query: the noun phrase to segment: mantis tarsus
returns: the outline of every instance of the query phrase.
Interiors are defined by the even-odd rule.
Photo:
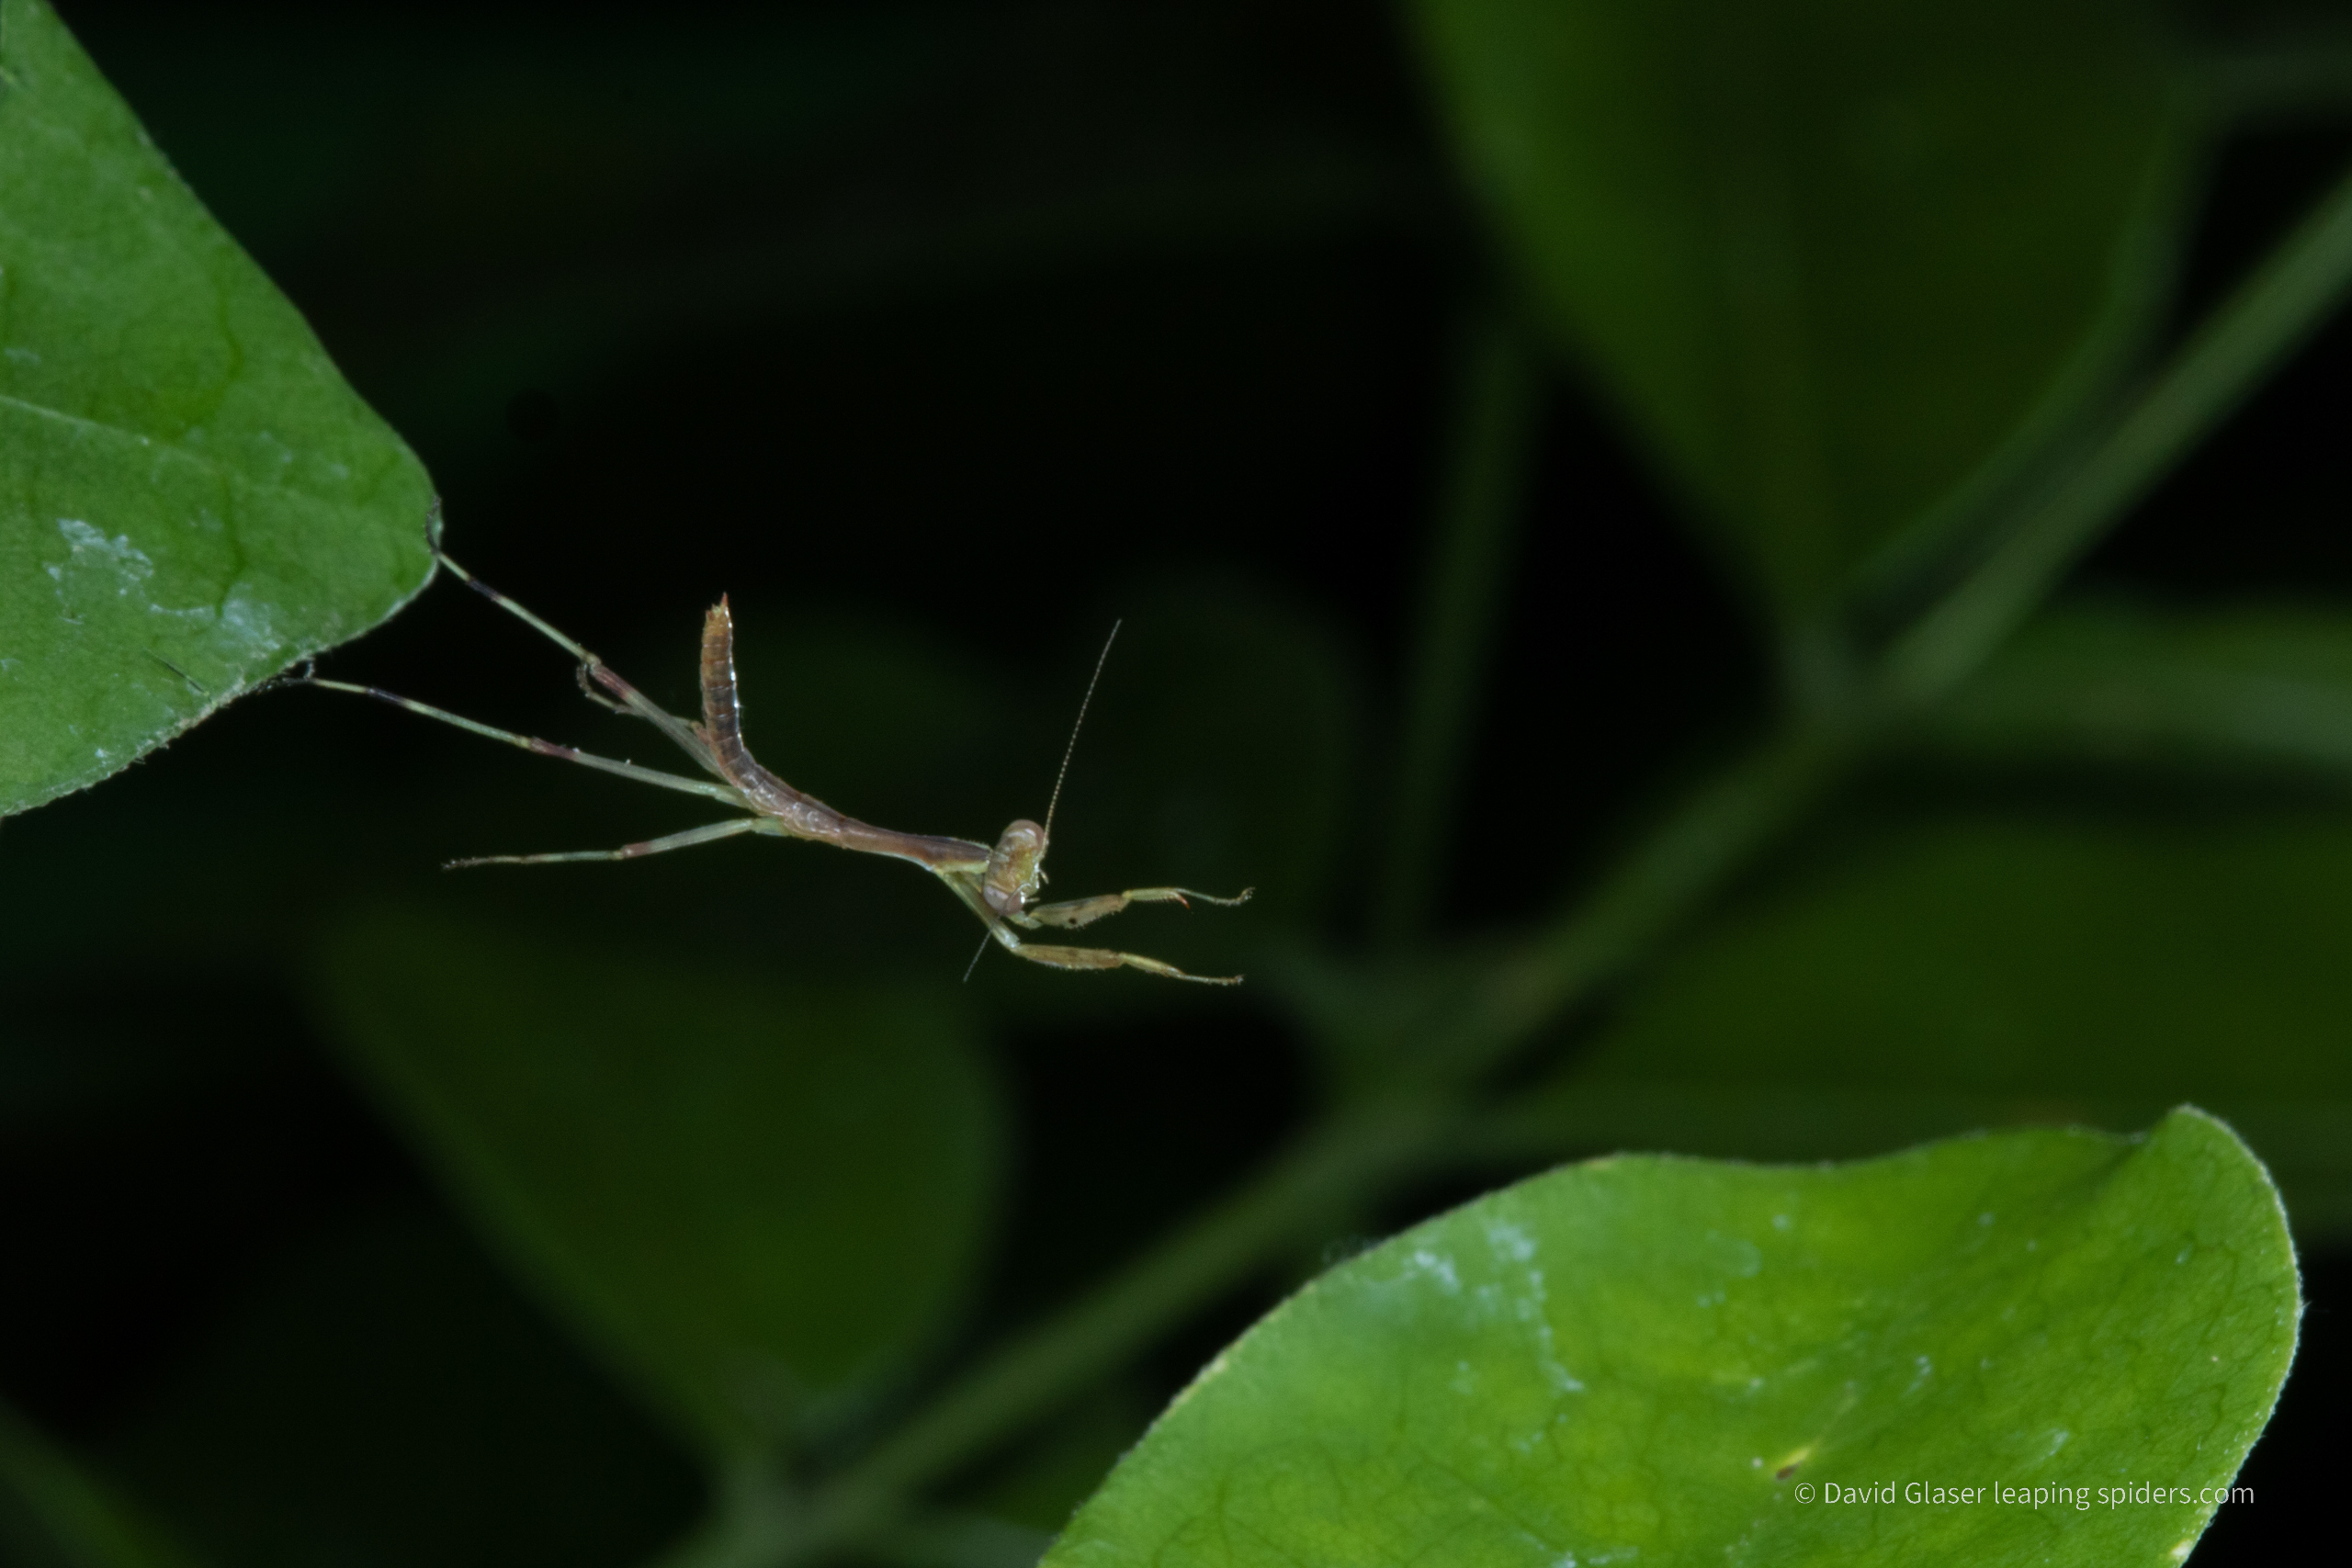
[[[517,603],[479,581],[444,554],[439,562],[458,578],[564,649],[577,660],[581,690],[602,705],[650,722],[719,783],[708,783],[592,754],[486,725],[383,690],[303,674],[298,683],[366,695],[495,740],[659,786],[706,796],[748,815],[608,851],[477,857],[450,863],[450,867],[633,859],[749,833],[812,840],[914,863],[938,877],[975,913],[999,945],[1029,961],[1065,969],[1134,968],[1171,978],[1217,985],[1238,984],[1242,976],[1197,976],[1149,957],[1108,949],[1025,942],[1019,931],[1079,929],[1141,902],[1241,904],[1252,891],[1225,898],[1176,887],[1148,887],[1057,903],[1036,903],[1061,780],[1058,774],[1045,823],[1016,819],[992,848],[964,839],[903,833],[859,821],[790,786],[754,761],[742,739],[733,659],[731,615],[725,597],[706,616],[699,665],[703,716],[699,722],[680,718],[650,701],[583,647]]]

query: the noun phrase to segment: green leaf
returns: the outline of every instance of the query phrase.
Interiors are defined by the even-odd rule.
[[[346,924],[327,943],[325,975],[330,1027],[490,1236],[598,1347],[710,1450],[721,1455],[822,1436],[880,1391],[967,1286],[993,1206],[999,1167],[999,1120],[993,1087],[955,1012],[920,993],[780,986],[721,968],[680,968],[630,956],[622,939],[589,949],[537,945],[524,934],[390,913]]]
[[[2178,614],[2123,602],[2091,602],[2058,605],[2036,618],[1971,682],[1932,715],[1923,739],[1937,748],[1978,760],[2025,761],[2074,757],[2136,763],[2156,761],[2304,768],[2340,777],[2352,769],[2352,615],[2318,606],[2256,605]]]
[[[2052,1130],[1963,1139],[1855,1166],[1770,1168],[1658,1157],[1611,1158],[1537,1177],[1423,1224],[1315,1281],[1215,1359],[1090,1503],[1046,1560],[1049,1568],[1436,1562],[1549,1568],[1606,1562],[2175,1564],[2213,1512],[2195,1493],[2227,1483],[2267,1417],[2292,1356],[2300,1311],[2295,1260],[2266,1174],[2227,1128],[2199,1111],[2180,1111],[2141,1139]],[[2086,1489],[2079,1501],[1907,1503],[1910,1484]],[[2096,1489],[2143,1483],[2188,1491],[2179,1501],[2113,1504]],[[1829,1489],[1891,1484],[1894,1501],[1828,1501]]]
[[[2352,927],[2352,826],[2335,816],[2176,823],[1967,817],[1883,828],[1808,858],[1806,874],[1731,912],[1646,976],[1609,1033],[1521,1114],[1553,1127],[1552,1149],[1649,1145],[1764,1158],[1852,1155],[1984,1122],[2085,1121],[2129,1126],[2188,1097],[2226,1114],[2272,1165],[2306,1241],[2352,1224],[2352,1055],[2342,1047],[2352,987],[2340,934]]]
[[[2145,6],[2125,0],[2013,0],[1944,8],[1796,0],[1746,6],[1685,0],[1631,6],[1595,0],[1419,0],[1422,35],[1457,143],[1544,319],[1613,398],[1662,465],[1790,615],[1815,615],[1907,531],[1932,536],[1962,489],[1996,486],[2107,384],[2149,328],[2167,270],[2190,141],[2178,67]]]
[[[0,812],[18,811],[105,778],[293,661],[363,631],[396,610],[431,575],[430,484],[418,460],[343,381],[298,313],[198,205],[49,9],[35,0],[0,0]]]
[[[135,1508],[6,1406],[0,1404],[0,1560],[27,1568],[187,1568],[195,1561]]]

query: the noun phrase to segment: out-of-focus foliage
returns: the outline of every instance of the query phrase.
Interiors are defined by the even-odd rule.
[[[189,1367],[103,1453],[111,1472],[208,1544],[213,1562],[263,1568],[345,1561],[401,1561],[462,1566],[626,1564],[653,1551],[693,1499],[694,1473],[673,1450],[653,1439],[627,1401],[447,1216],[397,1202],[369,1212],[347,1231],[311,1247],[239,1302]]]
[[[2189,1100],[2228,1116],[2277,1172],[2300,1233],[2315,1241],[2352,1224],[2352,1056],[2343,1049],[2343,1020],[2352,1013],[2352,971],[2337,960],[2352,918],[2352,826],[2337,812],[2189,821],[1974,812],[1896,819],[1804,854],[1803,870],[1726,918],[1645,978],[1616,1023],[1548,1094],[1563,1131],[1590,1148],[1649,1145],[1770,1158],[1870,1148],[1991,1122],[2052,1121],[2128,1125],[2167,1104]]]
[[[105,778],[289,663],[363,631],[394,611],[429,576],[429,483],[419,461],[345,383],[300,315],[198,204],[41,0],[6,0],[0,17],[0,438],[8,457],[0,491],[0,814],[23,809]]]
[[[333,1029],[482,1223],[597,1344],[720,1456],[818,1438],[854,1414],[964,1294],[994,1206],[1000,1136],[992,1089],[956,1014],[921,997],[775,987],[753,978],[679,970],[617,952],[553,952],[485,930],[390,914],[358,920],[335,933],[325,968]]]
[[[2146,7],[2128,0],[2013,0],[1954,8],[1792,0],[1747,6],[1692,0],[1629,6],[1608,0],[1422,0],[1416,7],[1458,143],[1542,314],[1586,372],[1598,378],[1708,524],[1723,531],[1784,615],[1818,615],[1890,545],[1948,523],[1963,500],[1998,482],[2128,364],[2164,295],[2191,138],[2184,66]]]
[[[1360,1561],[1374,1552],[1497,1566],[1745,1556],[1804,1564],[1882,1559],[2077,1565],[2177,1563],[2216,1506],[2189,1495],[2153,1507],[1962,1503],[1878,1506],[1829,1490],[1905,1483],[2088,1488],[2156,1472],[2190,1491],[2227,1484],[2270,1414],[2293,1352],[2301,1310],[2295,1263],[2275,1192],[2245,1148],[2210,1117],[2182,1111],[2142,1139],[2042,1130],[1945,1143],[1875,1162],[1818,1168],[1770,1168],[1641,1156],[1604,1160],[1533,1179],[1414,1228],[1328,1274],[1277,1308],[1204,1371],[1075,1519],[1046,1562],[1193,1567]]]
[[[2352,615],[2317,604],[2244,606],[2184,615],[2117,601],[2054,606],[1936,716],[1923,739],[1962,759],[2030,766],[2063,759],[2340,780],[2352,765]]]
[[[0,1560],[27,1568],[193,1568],[194,1561],[141,1514],[11,1411],[0,1405]]]

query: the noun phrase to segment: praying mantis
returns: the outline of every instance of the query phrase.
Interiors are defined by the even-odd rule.
[[[562,648],[575,659],[582,693],[605,706],[650,723],[718,782],[710,783],[594,754],[488,725],[378,688],[325,679],[307,671],[293,682],[373,698],[492,739],[638,781],[716,800],[747,815],[607,851],[474,857],[448,863],[450,867],[628,860],[751,833],[810,840],[912,863],[938,877],[981,921],[989,938],[1021,958],[1056,968],[1088,971],[1128,967],[1170,978],[1215,985],[1238,985],[1243,976],[1200,976],[1147,956],[1110,949],[1030,942],[1021,932],[1082,928],[1141,902],[1239,906],[1253,890],[1227,898],[1178,887],[1147,887],[1062,902],[1038,903],[1051,823],[1071,753],[1066,750],[1044,823],[1021,818],[1007,826],[993,848],[969,840],[900,832],[860,821],[789,785],[753,759],[743,740],[734,665],[732,618],[725,596],[706,615],[700,652],[701,721],[680,718],[650,700],[591,651],[516,602],[480,581],[445,554],[436,558],[453,575]],[[1094,673],[1098,681],[1110,647],[1107,640]],[[1094,690],[1090,682],[1080,721]]]

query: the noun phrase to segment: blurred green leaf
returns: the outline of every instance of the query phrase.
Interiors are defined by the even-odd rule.
[[[6,1405],[0,1405],[0,1560],[21,1568],[187,1568],[195,1561],[131,1506]]]
[[[1904,534],[1936,534],[1962,487],[1996,486],[2106,384],[2143,334],[2163,290],[2190,139],[2179,69],[2147,7],[2129,0],[2010,0],[1963,7],[1897,7],[1815,0],[1743,6],[1690,0],[1628,7],[1589,0],[1419,0],[1421,31],[1460,149],[1547,321],[1615,398],[1645,442],[1791,615],[1816,615]]]
[[[2221,303],[2212,308],[2118,414],[2078,444],[2032,493],[2019,495],[1990,547],[1884,649],[1874,681],[1874,704],[1897,710],[1925,707],[1947,696],[2025,624],[2091,548],[2324,323],[2352,289],[2352,173],[2342,175]]]
[[[1611,1031],[1521,1114],[1555,1131],[1551,1149],[1645,1145],[1756,1157],[1847,1156],[1987,1122],[2088,1122],[2129,1125],[2159,1106],[2190,1097],[2229,1116],[2273,1167],[2306,1240],[2352,1225],[2352,1054],[2344,1050],[2344,1021],[2352,1015],[2352,966],[2344,962],[2343,933],[2352,929],[2352,820],[2302,818],[2160,824],[1970,816],[1866,832],[1786,885],[1733,912],[1646,976]]]
[[[330,1026],[493,1240],[664,1407],[718,1454],[821,1436],[876,1394],[965,1291],[995,1203],[1001,1134],[995,1089],[955,1011],[918,993],[782,986],[716,966],[697,971],[628,958],[617,936],[598,949],[557,950],[509,932],[400,913],[347,922],[328,942],[324,976]]]
[[[117,1474],[215,1561],[243,1568],[299,1568],[338,1562],[383,1568],[628,1568],[686,1526],[699,1503],[698,1475],[550,1325],[532,1311],[446,1215],[408,1204],[362,1214],[236,1304],[198,1347],[190,1362],[107,1449]]]
[[[298,313],[199,207],[49,9],[35,0],[0,0],[0,446],[8,452],[0,520],[0,812],[20,810],[107,777],[292,661],[365,630],[395,611],[430,575],[430,484],[419,462],[343,381]]]
[[[1423,1559],[1479,1565],[1715,1560],[2172,1565],[2187,1554],[2213,1511],[2194,1500],[2133,1507],[1824,1502],[1826,1487],[1893,1483],[2211,1487],[2228,1482],[2267,1418],[2293,1353],[2300,1311],[2295,1261],[2274,1190],[2244,1145],[2212,1118],[2183,1110],[2142,1139],[2052,1130],[1959,1140],[1857,1166],[1772,1168],[1665,1158],[1614,1158],[1540,1176],[1419,1226],[1310,1284],[1211,1363],[1073,1522],[1046,1564],[1316,1564]]]
[[[2074,756],[2130,762],[2175,761],[2299,766],[2341,774],[2352,770],[2352,615],[2316,605],[2247,606],[2182,613],[2118,601],[2059,605],[2030,623],[1982,672],[1932,714],[1924,739],[1937,748],[1973,758],[2024,761]]]

